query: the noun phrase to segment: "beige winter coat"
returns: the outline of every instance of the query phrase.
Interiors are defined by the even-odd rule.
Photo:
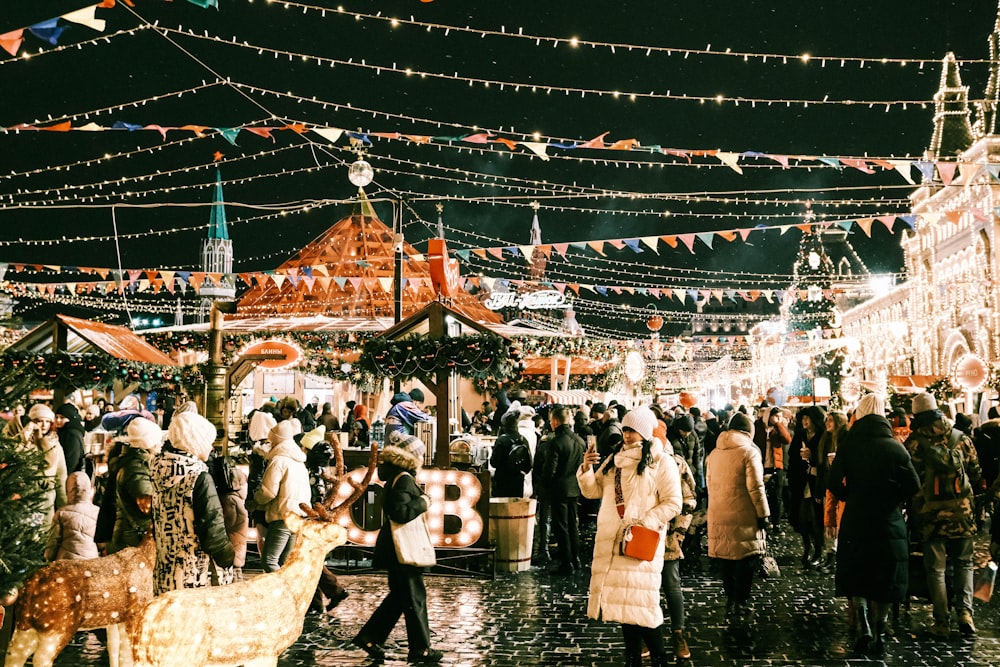
[[[764,553],[763,533],[758,531],[758,518],[769,516],[769,511],[764,488],[761,453],[748,434],[737,430],[727,430],[719,435],[716,447],[707,458],[708,519],[708,552],[710,557],[728,560],[741,560],[752,555]]]
[[[253,496],[258,508],[264,508],[266,521],[270,522],[284,519],[290,513],[304,515],[301,504],[311,505],[311,488],[309,482],[308,471],[305,465],[306,456],[293,440],[283,441],[272,447],[266,456],[267,463],[261,484]]]
[[[595,474],[591,466],[585,466],[576,472],[582,494],[588,498],[601,500],[597,523],[588,609],[589,618],[653,628],[659,627],[663,622],[660,594],[664,542],[662,538],[670,521],[681,512],[682,500],[680,476],[672,456],[664,455],[662,446],[654,442],[652,461],[640,477],[636,472],[641,453],[640,447],[627,445],[614,456],[614,464],[622,470],[622,486],[625,509],[624,519],[618,517],[615,498],[615,472],[613,467],[605,474],[601,466]],[[643,519],[644,526],[660,531],[661,538],[653,561],[643,561],[618,554],[621,532],[625,521]]]

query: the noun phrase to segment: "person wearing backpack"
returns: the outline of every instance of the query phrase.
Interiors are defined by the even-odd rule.
[[[959,631],[965,636],[974,636],[976,631],[973,619],[973,537],[977,531],[974,510],[974,487],[980,480],[981,472],[976,451],[969,437],[955,428],[939,409],[935,397],[927,392],[915,395],[912,402],[911,434],[905,443],[921,482],[921,488],[914,498],[913,507],[915,527],[922,542],[929,594],[933,607],[933,623],[927,630],[933,637],[946,638],[950,637],[949,602],[945,578],[948,565],[952,567],[954,593]]]
[[[532,468],[532,457],[527,439],[517,431],[521,415],[518,409],[508,410],[501,420],[502,433],[496,440],[490,460],[490,465],[495,469],[492,496],[497,497],[523,497],[525,476]]]

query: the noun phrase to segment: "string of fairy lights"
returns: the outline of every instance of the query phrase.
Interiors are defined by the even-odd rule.
[[[241,40],[234,36],[228,39],[204,31],[200,34],[191,29],[178,28],[156,25],[155,30],[166,35],[174,35],[252,51],[261,56],[265,55],[325,67],[350,67],[372,72],[377,76],[387,73],[422,79],[441,80],[460,83],[468,87],[496,88],[500,91],[518,93],[522,91],[547,95],[554,93],[577,96],[583,100],[587,95],[634,101],[642,99],[692,102],[700,104],[730,104],[735,106],[746,105],[751,107],[780,105],[788,107],[831,106],[858,106],[862,107],[906,110],[911,107],[925,109],[933,105],[933,99],[832,99],[827,95],[821,98],[776,98],[716,95],[700,95],[684,93],[645,91],[629,91],[504,80],[428,71],[392,64],[373,64],[364,59],[359,60],[336,58],[270,47]]]
[[[465,33],[482,38],[490,37],[533,42],[536,46],[605,49],[611,54],[637,52],[652,55],[680,56],[686,59],[692,56],[703,56],[733,58],[742,60],[779,61],[783,63],[814,63],[824,68],[829,63],[845,66],[856,65],[861,69],[875,65],[894,65],[903,66],[914,65],[921,69],[926,65],[938,65],[941,58],[913,58],[865,57],[827,54],[821,55],[742,51],[727,49],[712,49],[710,43],[704,49],[582,39],[578,37],[560,37],[528,32],[522,27],[507,29],[502,25],[500,30],[416,20],[412,15],[408,18],[383,15],[381,11],[374,14],[348,10],[342,5],[333,8],[290,0],[265,0],[270,5],[279,5],[287,9],[301,9],[303,13],[319,14],[323,19],[329,14],[346,16],[359,21],[365,20],[386,22],[390,27],[409,26],[420,28],[428,32],[437,31],[447,36],[452,33]],[[971,59],[961,59],[962,64],[989,63],[989,60]],[[253,4],[253,0],[247,0],[248,4]]]

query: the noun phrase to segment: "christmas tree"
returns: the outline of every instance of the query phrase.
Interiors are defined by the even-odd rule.
[[[791,301],[788,311],[788,327],[793,349],[805,351],[809,356],[810,369],[792,385],[791,391],[793,395],[815,395],[815,378],[827,378],[830,382],[830,392],[833,397],[839,394],[845,352],[840,348],[823,346],[823,341],[839,337],[840,315],[831,290],[835,270],[833,264],[824,247],[821,232],[810,226],[803,234],[794,266],[794,282],[790,289]],[[810,208],[806,213],[805,222],[810,223],[816,218]]]
[[[6,598],[11,592],[15,591],[29,574],[43,564],[42,554],[47,536],[42,527],[44,516],[39,510],[45,495],[45,490],[51,482],[44,474],[45,462],[43,454],[36,449],[27,447],[18,439],[0,436],[0,599]]]

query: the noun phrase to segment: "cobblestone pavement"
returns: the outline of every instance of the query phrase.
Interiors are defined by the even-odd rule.
[[[872,661],[851,655],[844,601],[832,598],[832,576],[801,569],[798,558],[800,552],[796,537],[786,536],[776,539],[781,578],[755,582],[753,613],[747,623],[732,625],[726,621],[720,581],[708,571],[685,574],[683,579],[691,653],[690,665],[760,665],[849,666],[867,664],[910,666],[932,665],[982,667],[1000,665],[1000,601],[976,602],[977,637],[970,639],[933,640],[922,630],[930,621],[930,606],[917,600],[901,611],[884,660]],[[571,577],[554,577],[538,567],[528,572],[496,575],[496,579],[428,576],[426,580],[433,644],[445,652],[444,664],[463,667],[584,666],[604,667],[623,664],[621,639],[617,625],[589,620],[585,614],[588,590],[588,570]],[[342,576],[351,595],[327,616],[307,615],[303,636],[278,659],[281,667],[363,666],[375,664],[362,652],[347,645],[386,592],[384,575],[369,573]],[[94,634],[81,632],[56,661],[57,666],[108,665],[106,650]],[[406,664],[405,630],[401,620],[389,642],[386,666]]]

